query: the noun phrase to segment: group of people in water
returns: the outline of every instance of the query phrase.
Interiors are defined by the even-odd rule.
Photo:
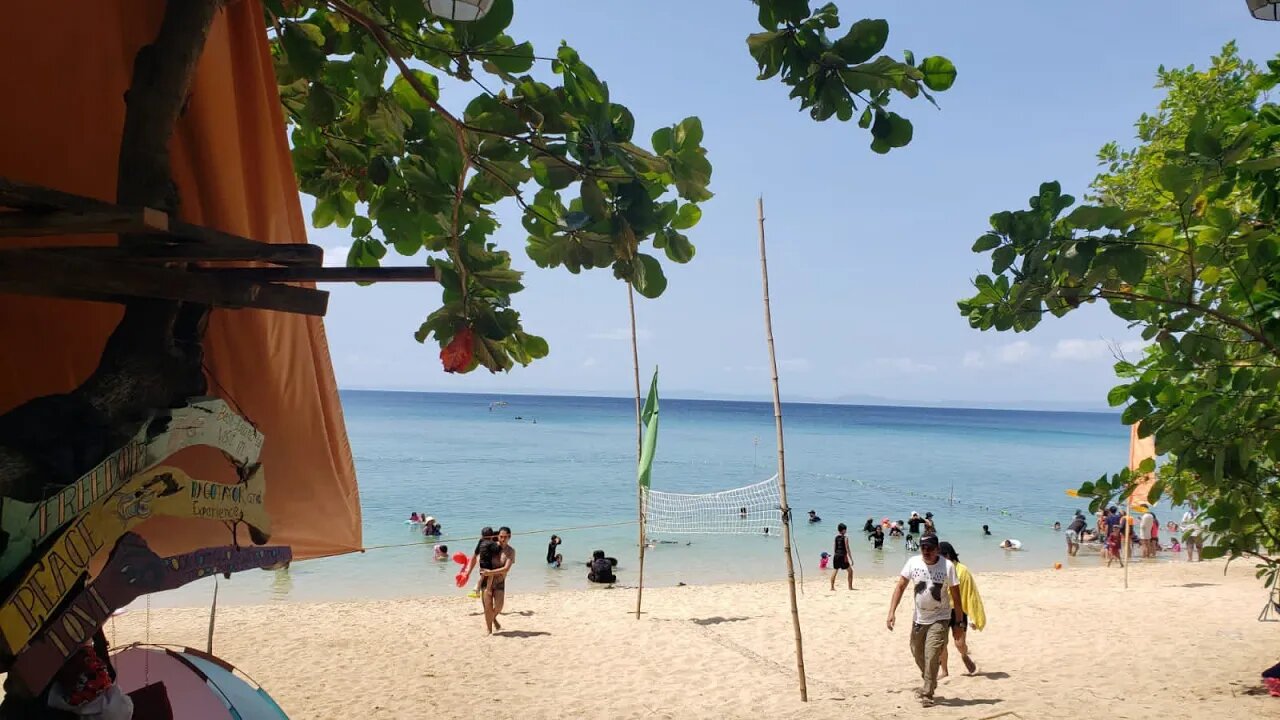
[[[1097,512],[1094,525],[1091,529],[1083,511],[1077,509],[1072,519],[1065,528],[1058,522],[1054,522],[1054,531],[1064,531],[1068,556],[1075,557],[1083,545],[1098,544],[1108,566],[1117,561],[1122,568],[1126,559],[1131,559],[1135,546],[1142,558],[1154,558],[1162,551],[1170,551],[1176,555],[1186,550],[1188,561],[1198,560],[1203,541],[1201,529],[1197,521],[1194,507],[1184,513],[1181,524],[1169,520],[1164,528],[1168,535],[1168,544],[1162,544],[1160,537],[1161,529],[1160,520],[1149,506],[1136,516],[1113,505]],[[1123,551],[1126,527],[1130,538],[1128,554]]]
[[[424,513],[412,512],[410,517],[406,522],[411,528],[420,530],[424,536],[437,537],[443,534],[442,527],[435,518]]]

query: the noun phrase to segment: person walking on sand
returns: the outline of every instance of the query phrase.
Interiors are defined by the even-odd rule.
[[[493,588],[495,576],[503,565],[503,558],[502,549],[496,539],[487,538],[480,541],[476,554],[480,577],[479,584],[480,598],[487,633],[491,635],[495,628],[501,630],[494,607],[494,597]]]
[[[838,532],[835,537],[832,558],[833,571],[831,577],[830,589],[834,591],[836,580],[841,570],[845,570],[847,574],[848,589],[853,590],[853,564],[849,539],[847,535],[847,524],[839,523],[837,528]]]
[[[509,527],[503,526],[498,529],[497,539],[501,552],[501,559],[498,567],[491,576],[490,590],[493,596],[494,616],[494,625],[497,629],[502,630],[497,617],[504,607],[505,595],[505,581],[516,560],[516,549],[510,545],[511,531]]]
[[[920,554],[909,558],[903,567],[892,595],[886,626],[890,632],[894,630],[897,610],[905,590],[911,585],[914,597],[914,611],[910,643],[912,654],[921,673],[923,685],[917,692],[924,707],[932,707],[935,703],[934,697],[941,660],[946,648],[951,623],[961,621],[962,605],[958,578],[953,563],[940,556],[938,537],[931,535],[920,540]]]
[[[1181,525],[1184,535],[1188,562],[1201,560],[1200,553],[1203,546],[1202,530],[1198,518],[1198,510],[1193,504],[1182,516]]]
[[[986,625],[985,610],[972,575],[968,568],[959,562],[958,555],[953,546],[948,542],[944,541],[939,544],[939,552],[943,558],[949,561],[954,565],[959,582],[962,617],[958,624],[952,622],[952,637],[968,674],[972,675],[977,672],[977,666],[970,656],[967,644],[967,631],[969,627],[981,631]],[[947,654],[944,648],[939,678],[948,676]]]

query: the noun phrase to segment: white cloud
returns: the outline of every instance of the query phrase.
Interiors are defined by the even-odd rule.
[[[326,267],[341,267],[346,265],[346,260],[350,249],[350,245],[339,245],[341,246],[324,247],[323,265]]]
[[[593,367],[597,365],[597,361],[595,357],[588,357],[582,361],[582,368],[589,368]]]
[[[918,362],[911,358],[901,357],[903,358],[879,358],[875,360],[875,364],[880,367],[895,371],[904,374],[922,374],[935,372],[937,367],[930,364]]]
[[[967,368],[982,368],[991,363],[1006,364],[1018,364],[1029,360],[1039,354],[1039,349],[1030,342],[1023,340],[1019,340],[998,347],[990,351],[983,351],[971,350],[964,353],[962,360],[962,365]]]
[[[595,340],[617,341],[630,340],[631,336],[631,332],[629,326],[591,334],[589,338]],[[643,328],[639,328],[636,333],[637,339],[641,341],[652,339],[652,333],[647,329]]]
[[[1006,364],[1016,364],[1029,360],[1038,354],[1038,349],[1027,341],[1020,340],[1002,346],[997,349],[996,356],[999,362]]]
[[[786,359],[778,361],[779,370],[786,370],[798,372],[808,372],[811,368],[811,364],[807,359],[802,358]]]
[[[1146,345],[1145,341],[1135,340],[1118,343],[1101,339],[1067,339],[1058,341],[1051,355],[1055,360],[1078,361],[1093,361],[1113,358],[1117,354],[1128,356],[1139,355]]]
[[[1051,356],[1056,360],[1089,361],[1108,357],[1111,353],[1111,346],[1107,341],[1099,339],[1092,340],[1080,339],[1065,339],[1057,342]]]

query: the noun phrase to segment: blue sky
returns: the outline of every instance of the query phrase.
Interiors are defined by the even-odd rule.
[[[1134,120],[1160,100],[1152,86],[1156,66],[1203,65],[1227,40],[1237,39],[1243,55],[1263,62],[1279,47],[1280,25],[1251,20],[1242,0],[1079,0],[1069,3],[987,0],[972,3],[867,1],[839,3],[846,25],[861,17],[885,17],[891,24],[888,52],[947,55],[960,70],[956,86],[939,97],[940,111],[922,102],[895,101],[895,108],[916,124],[913,143],[882,157],[869,151],[867,134],[852,124],[812,122],[777,80],[759,81],[743,40],[756,28],[754,8],[744,0],[656,0],[639,4],[590,0],[518,0],[511,34],[549,56],[562,38],[574,46],[637,117],[639,137],[693,114],[702,118],[716,195],[691,234],[698,256],[686,267],[666,263],[670,286],[660,300],[638,300],[642,368],[660,365],[667,395],[764,396],[769,392],[755,224],[755,198],[765,197],[774,319],[784,397],[815,399],[866,396],[915,402],[1102,406],[1112,381],[1110,344],[1134,350],[1136,335],[1101,307],[1046,322],[1030,334],[974,332],[957,312],[954,301],[971,293],[969,279],[987,267],[968,249],[994,211],[1022,207],[1041,181],[1057,179],[1078,198],[1096,172],[1095,151],[1108,140],[1129,141]],[[450,376],[441,370],[435,343],[417,344],[411,334],[440,300],[436,285],[328,286],[332,293],[326,327],[341,387],[500,393],[525,391],[629,393],[632,383],[625,286],[605,271],[581,275],[535,268],[523,253],[525,235],[514,210],[507,208],[496,238],[528,273],[517,302],[527,329],[549,339],[551,356],[505,375]],[[341,229],[312,230],[311,238],[340,263],[350,239]],[[445,101],[459,109],[470,95],[446,94]],[[534,70],[551,78],[546,62]]]

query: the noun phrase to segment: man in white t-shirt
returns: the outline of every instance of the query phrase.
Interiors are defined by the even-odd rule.
[[[921,672],[924,685],[918,692],[925,707],[933,706],[939,666],[948,642],[949,631],[953,624],[962,622],[961,602],[958,577],[954,565],[939,554],[939,542],[936,535],[927,535],[920,539],[920,555],[910,557],[904,566],[893,593],[886,625],[891,632],[894,628],[897,608],[908,585],[912,587],[914,598],[914,612],[910,644],[913,656]]]
[[[1139,522],[1139,538],[1142,548],[1142,557],[1155,557],[1155,552],[1152,541],[1153,534],[1152,531],[1155,521],[1155,516],[1148,510],[1142,513]]]

